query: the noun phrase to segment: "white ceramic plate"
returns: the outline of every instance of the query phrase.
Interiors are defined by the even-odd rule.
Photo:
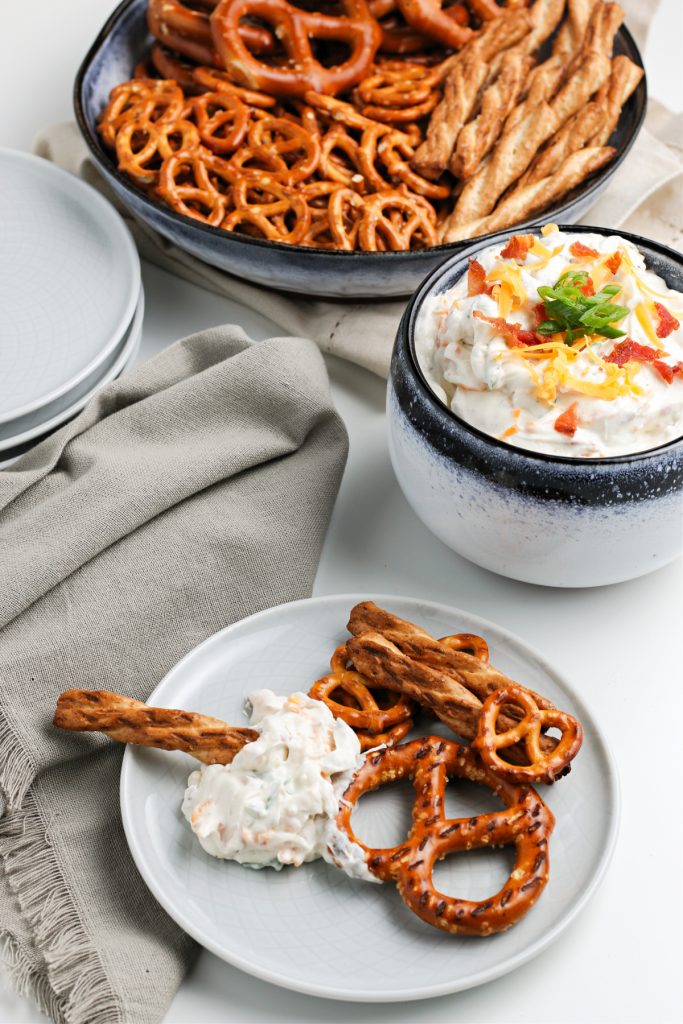
[[[140,262],[130,233],[112,206],[92,188],[44,159],[11,150],[0,149],[0,398],[0,423],[21,417],[68,393],[100,366],[118,346],[133,317],[140,290]]]
[[[119,344],[93,377],[89,376],[76,388],[63,398],[57,400],[46,408],[37,410],[14,422],[9,426],[18,428],[5,431],[6,424],[0,424],[0,453],[41,438],[77,415],[102,387],[119,376],[135,357],[141,342],[144,313],[144,293],[141,287],[138,293],[138,301],[132,321]]]
[[[614,764],[596,724],[580,697],[534,650],[493,624],[444,605],[398,597],[375,597],[377,603],[441,636],[458,631],[478,632],[489,641],[493,664],[582,719],[586,740],[570,774],[552,787],[540,787],[557,820],[550,842],[551,871],[548,886],[528,915],[508,932],[485,939],[448,936],[425,924],[406,909],[394,887],[353,881],[321,861],[295,869],[254,871],[207,856],[194,838],[180,811],[187,775],[198,765],[188,755],[128,747],[121,774],[121,801],[124,827],[133,857],[151,892],[182,928],[219,957],[268,982],[322,997],[363,1001],[402,1001],[441,995],[486,982],[524,963],[553,941],[585,905],[602,876],[612,853],[618,821],[618,787]],[[216,634],[187,655],[152,692],[149,703],[213,714],[234,724],[244,724],[243,702],[250,691],[265,686],[283,694],[306,689],[327,670],[329,656],[345,636],[349,610],[363,596],[341,595],[295,602],[258,613]],[[511,852],[486,850],[447,857],[434,877],[442,891],[480,900],[498,890],[510,871]],[[399,784],[363,797],[353,819],[358,836],[374,846],[401,842],[412,803],[410,786]],[[495,808],[487,789],[455,781],[447,789],[447,816],[468,815]],[[419,731],[448,733],[432,723]]]

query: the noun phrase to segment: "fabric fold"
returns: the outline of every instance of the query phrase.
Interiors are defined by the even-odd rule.
[[[128,852],[118,808],[118,780],[123,748],[96,734],[73,735],[50,726],[57,694],[70,687],[113,689],[143,700],[179,658],[212,633],[254,611],[310,594],[323,541],[346,458],[347,434],[332,406],[324,363],[314,344],[301,338],[274,338],[255,345],[239,328],[221,327],[187,338],[106,388],[74,420],[0,475],[0,722],[0,782],[5,812],[0,821],[0,951],[16,984],[56,1020],[76,1024],[150,1024],[161,1019],[195,953],[195,945],[160,908],[143,883]]]

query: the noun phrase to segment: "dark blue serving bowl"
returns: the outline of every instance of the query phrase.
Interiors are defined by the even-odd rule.
[[[74,102],[77,120],[95,163],[125,206],[141,220],[182,249],[216,267],[259,284],[308,295],[341,298],[385,298],[410,294],[447,256],[472,245],[472,240],[407,252],[340,252],[276,243],[221,230],[182,216],[140,191],[121,173],[96,132],[96,121],[113,87],[130,78],[134,67],[152,42],[146,23],[147,0],[123,0],[110,17],[87,54],[76,76]],[[627,155],[641,127],[646,109],[647,95],[644,77],[625,107],[610,143],[618,150],[616,158],[557,205],[542,214],[544,221],[575,223],[595,201]],[[616,36],[615,54],[624,54],[642,67],[640,54],[630,33],[623,27]]]

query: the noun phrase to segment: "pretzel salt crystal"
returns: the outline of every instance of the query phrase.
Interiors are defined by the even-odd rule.
[[[406,905],[428,924],[455,934],[488,935],[507,929],[529,911],[547,883],[549,872],[548,841],[554,825],[553,814],[530,786],[515,786],[494,776],[482,763],[472,749],[433,735],[368,755],[344,795],[336,824],[364,850],[368,869],[382,880],[395,882]],[[434,887],[433,870],[437,861],[454,852],[510,845],[515,847],[515,867],[499,891],[484,900],[473,901],[445,895]],[[363,794],[405,777],[412,780],[416,793],[411,830],[405,842],[395,848],[369,848],[356,836],[351,825],[352,810]],[[506,805],[499,811],[464,818],[446,819],[444,802],[447,780],[456,777],[485,785]]]
[[[381,31],[364,0],[341,0],[344,16],[335,16],[299,9],[285,0],[221,0],[210,17],[213,39],[224,66],[235,80],[246,86],[264,90],[277,96],[302,97],[310,89],[326,94],[335,94],[346,91],[356,84],[369,70],[381,39]],[[259,18],[269,25],[286,52],[288,61],[285,65],[267,64],[251,52],[240,35],[240,24],[247,17]],[[324,67],[314,56],[311,44],[312,39],[336,40],[346,44],[350,51],[346,61],[331,67]]]

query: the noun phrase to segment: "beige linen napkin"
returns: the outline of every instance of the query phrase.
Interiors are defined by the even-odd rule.
[[[290,337],[252,343],[238,328],[220,327],[186,339],[102,390],[83,413],[0,475],[0,781],[5,813],[0,820],[0,949],[17,986],[57,1021],[72,1024],[152,1024],[163,1016],[195,952],[194,944],[161,910],[138,875],[125,843],[118,806],[118,780],[123,747],[95,734],[70,734],[51,727],[58,692],[71,687],[114,689],[143,700],[181,656],[218,629],[264,607],[309,595],[347,452],[346,432],[331,403],[323,359],[312,342]]]
[[[49,126],[33,143],[36,153],[81,176],[104,193],[122,213],[134,235],[141,255],[158,266],[255,310],[270,318],[287,332],[312,338],[323,351],[354,362],[381,376],[387,375],[395,333],[406,301],[340,302],[296,298],[254,285],[213,268],[177,248],[131,216],[119,203],[88,157],[88,152],[74,123]],[[669,245],[680,245],[683,228],[680,215],[683,208],[683,118],[676,118],[658,104],[653,104],[643,128],[631,152],[610,183],[607,191],[583,218],[582,223],[632,230]],[[626,23],[643,49],[649,19],[653,18],[659,0],[620,0],[626,12]]]

